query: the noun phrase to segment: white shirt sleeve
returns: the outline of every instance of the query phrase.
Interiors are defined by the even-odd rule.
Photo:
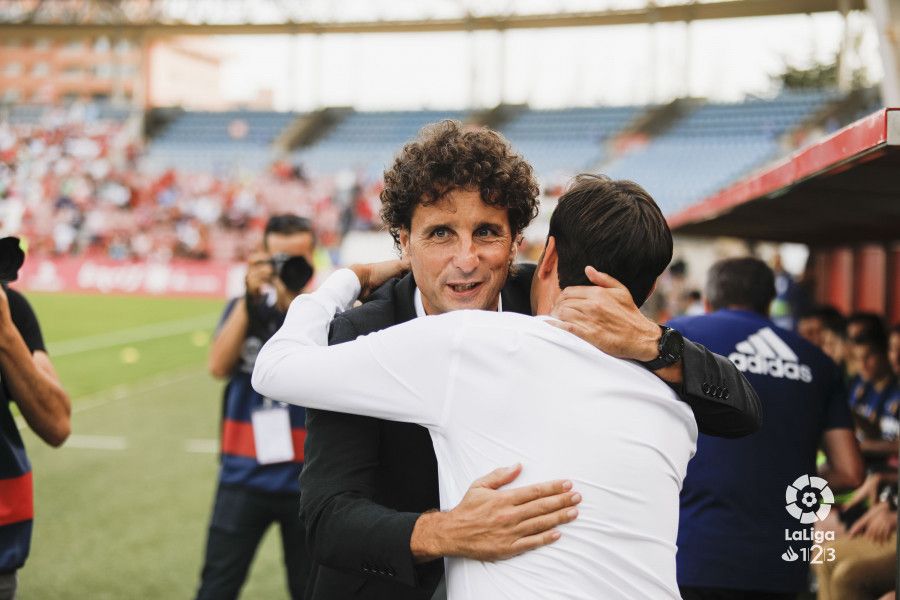
[[[252,377],[252,385],[257,392],[272,399],[312,408],[370,416],[388,420],[418,423],[431,428],[439,428],[443,423],[450,373],[456,369],[459,329],[440,317],[423,317],[335,346],[327,346],[329,325],[335,315],[351,307],[359,292],[360,284],[354,273],[348,269],[341,269],[332,274],[314,293],[301,295],[292,302],[282,327],[263,347],[257,357]]]

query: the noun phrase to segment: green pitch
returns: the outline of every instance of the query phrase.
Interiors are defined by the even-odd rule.
[[[188,598],[196,591],[217,472],[216,448],[222,384],[206,374],[205,366],[209,340],[224,302],[215,300],[146,298],[95,295],[27,294],[41,322],[50,355],[73,402],[73,435],[61,450],[47,447],[27,429],[22,433],[34,468],[36,513],[31,555],[20,575],[19,599]],[[278,531],[272,528],[261,546],[243,593],[244,598],[287,598]]]

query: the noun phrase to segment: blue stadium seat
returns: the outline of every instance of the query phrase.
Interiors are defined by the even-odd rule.
[[[639,149],[612,160],[602,168],[603,172],[614,178],[632,179],[646,188],[657,201],[665,213],[671,214],[719,190],[779,155],[781,136],[802,124],[836,96],[836,91],[785,93],[771,100],[755,98],[736,103],[705,104],[684,117],[665,133]]]

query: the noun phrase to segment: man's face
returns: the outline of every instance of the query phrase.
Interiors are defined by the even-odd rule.
[[[859,374],[864,381],[870,382],[874,382],[879,380],[887,374],[887,364],[886,357],[871,346],[864,344],[854,344],[852,352],[859,367]]]
[[[424,307],[428,314],[438,314],[461,309],[497,310],[500,290],[507,279],[509,268],[516,255],[516,246],[510,229],[507,209],[493,207],[483,203],[479,192],[456,189],[446,194],[437,203],[416,206],[413,211],[410,229],[400,231],[400,242],[404,255],[408,257],[416,284],[421,293]]]
[[[809,317],[805,318],[801,318],[797,324],[797,331],[801,336],[814,345],[820,348],[822,347],[822,337],[823,327],[821,321],[816,317]]]
[[[892,370],[896,375],[900,375],[900,332],[895,332],[890,334],[889,343],[889,348],[888,352],[889,362]]]
[[[822,348],[823,352],[827,355],[837,364],[841,364],[846,359],[846,347],[844,339],[836,333],[825,328],[822,333],[822,339],[823,343]]]

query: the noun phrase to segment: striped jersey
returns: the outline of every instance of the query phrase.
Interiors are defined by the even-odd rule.
[[[251,315],[248,333],[243,343],[239,359],[224,390],[222,418],[220,484],[251,488],[258,491],[277,493],[299,493],[299,477],[303,462],[305,436],[305,408],[286,404],[289,416],[294,454],[294,460],[287,462],[262,465],[257,459],[251,413],[277,404],[267,400],[251,388],[250,379],[257,355],[261,347],[281,325],[285,315],[277,309],[271,299],[250,306]],[[237,298],[228,303],[220,321],[220,327],[237,304]]]
[[[0,382],[0,573],[15,571],[23,566],[29,553],[34,511],[31,466],[10,408],[13,401],[5,382]],[[31,352],[46,350],[36,316],[25,298],[14,290],[6,288],[12,319]]]

